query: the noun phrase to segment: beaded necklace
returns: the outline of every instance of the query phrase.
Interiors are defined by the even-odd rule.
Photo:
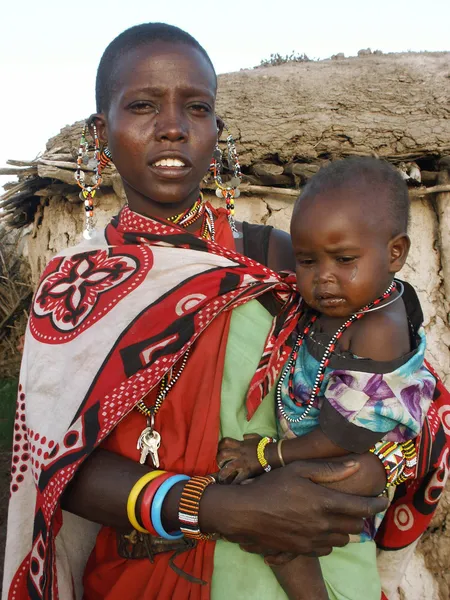
[[[215,236],[214,219],[213,215],[209,207],[203,202],[203,194],[200,192],[200,196],[192,206],[181,213],[167,218],[168,221],[181,227],[186,229],[198,220],[203,217],[203,221],[200,232],[200,237],[214,241]]]
[[[382,306],[378,306],[383,301],[390,297],[397,288],[396,283],[392,282],[385,292],[379,297],[364,307],[359,311],[351,315],[338,329],[332,337],[326,348],[318,369],[311,394],[305,409],[303,413],[296,417],[288,415],[283,405],[282,398],[282,383],[289,372],[288,389],[288,393],[291,400],[301,406],[300,402],[296,400],[294,390],[294,376],[296,364],[300,348],[310,332],[312,326],[319,316],[317,313],[313,315],[303,330],[298,335],[289,360],[279,380],[276,391],[276,398],[277,406],[282,416],[290,423],[298,423],[304,419],[308,415],[319,392],[325,376],[325,372],[330,362],[331,355],[334,351],[337,343],[347,329],[355,322],[371,311],[386,306],[401,297],[401,293],[397,298]]]
[[[137,411],[146,417],[147,423],[140,435],[137,444],[137,449],[141,451],[140,464],[145,464],[149,454],[155,468],[159,468],[159,459],[158,452],[161,442],[161,436],[154,428],[155,417],[162,405],[169,392],[174,386],[179,379],[186,365],[189,354],[189,348],[183,355],[179,369],[176,373],[166,374],[161,381],[159,391],[155,402],[153,406],[147,406],[142,398],[135,407]],[[203,216],[203,222],[200,229],[200,237],[214,241],[215,235],[214,217],[210,208],[204,203],[202,193],[193,205],[182,213],[169,217],[167,220],[183,228],[187,228],[198,220]]]

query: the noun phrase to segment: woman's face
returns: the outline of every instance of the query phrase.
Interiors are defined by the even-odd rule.
[[[123,180],[128,202],[132,210],[149,215],[163,215],[179,212],[194,202],[198,198],[200,181],[208,170],[218,134],[215,110],[216,78],[211,66],[200,51],[188,45],[179,43],[154,42],[130,51],[119,59],[113,72],[114,82],[109,110],[98,119],[100,138],[108,143],[115,165]]]

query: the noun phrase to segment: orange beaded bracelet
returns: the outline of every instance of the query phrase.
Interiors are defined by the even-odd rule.
[[[217,482],[213,476],[194,476],[185,485],[181,497],[179,507],[179,514],[180,530],[185,536],[199,540],[207,540],[211,539],[212,535],[200,533],[199,524],[199,509],[202,496],[207,486]]]

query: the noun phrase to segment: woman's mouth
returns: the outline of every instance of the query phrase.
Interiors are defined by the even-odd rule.
[[[191,171],[191,166],[187,165],[184,161],[178,158],[161,158],[150,164],[151,170],[159,177],[166,179],[181,179],[187,175]]]
[[[152,164],[152,166],[157,167],[185,167],[185,163],[182,161],[176,158],[164,158],[159,160],[158,160]]]

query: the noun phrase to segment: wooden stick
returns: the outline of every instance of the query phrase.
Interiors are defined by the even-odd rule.
[[[282,188],[263,186],[259,186],[250,184],[248,185],[244,184],[239,188],[242,193],[250,193],[267,195],[270,194],[275,194],[296,197],[300,195],[302,189]],[[425,187],[409,189],[409,192],[412,197],[419,197],[432,194],[450,191],[450,185],[439,185],[426,188]],[[206,185],[204,189],[212,190],[216,189],[210,185]]]
[[[422,187],[415,190],[411,190],[410,193],[412,196],[416,196],[420,197],[426,195],[437,193],[448,192],[450,192],[450,185],[438,185],[426,188]]]
[[[13,167],[11,168],[0,168],[0,175],[13,175],[18,176],[36,174],[37,172],[37,168],[35,165],[34,167],[22,168]]]
[[[250,193],[267,195],[268,194],[275,194],[294,197],[298,196],[301,190],[297,190],[289,188],[282,188],[266,186],[260,186],[249,184],[244,184],[238,188],[243,193]],[[202,188],[212,191],[215,191],[215,186],[210,185],[206,185]]]
[[[31,161],[26,161],[10,159],[6,161],[6,164],[13,166],[24,167],[29,167],[34,165],[36,161],[35,160]]]
[[[65,169],[76,170],[77,166],[76,162],[58,161],[49,160],[41,158],[36,161],[38,164],[57,167],[58,168]],[[85,167],[84,168],[83,170],[91,171],[93,170]]]

